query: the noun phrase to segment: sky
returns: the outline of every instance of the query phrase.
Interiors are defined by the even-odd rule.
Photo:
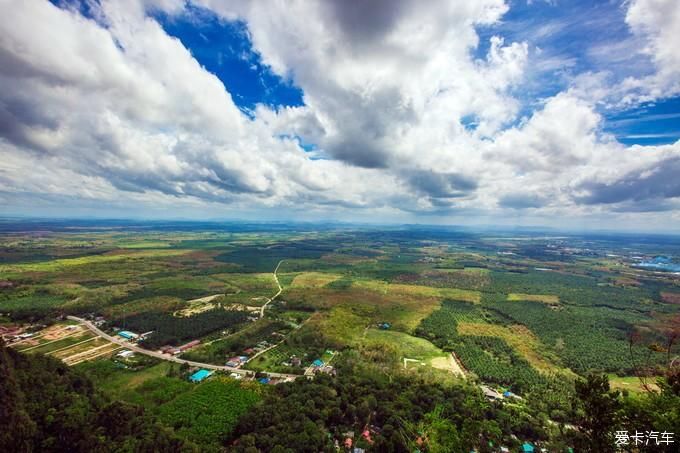
[[[50,217],[283,220],[470,225],[541,225],[574,229],[608,229],[680,232],[680,4],[677,0],[260,0],[256,2],[223,0],[0,0],[0,215]]]

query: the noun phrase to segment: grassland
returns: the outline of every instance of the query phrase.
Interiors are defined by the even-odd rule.
[[[290,284],[290,286],[300,288],[298,287],[307,288],[320,288],[341,278],[342,275],[315,272],[307,272],[296,275]]]
[[[133,402],[140,402],[137,389],[143,389],[143,385],[148,381],[167,376],[169,371],[173,365],[168,362],[157,362],[140,370],[134,370],[126,369],[121,365],[109,360],[100,360],[100,361],[85,363],[78,365],[77,368],[81,370],[92,379],[94,380],[97,385],[114,399]]]
[[[401,332],[375,329],[375,327],[367,330],[360,342],[363,345],[372,346],[382,344],[390,345],[395,348],[398,354],[402,359],[405,358],[413,359],[427,363],[431,365],[434,360],[442,358],[446,359],[449,355],[425,339],[412,336]]]
[[[623,377],[609,374],[609,380],[611,388],[617,390],[630,392],[636,394],[641,394],[650,391],[658,391],[659,389],[655,377],[649,377],[642,380],[640,378],[633,376],[629,376]]]

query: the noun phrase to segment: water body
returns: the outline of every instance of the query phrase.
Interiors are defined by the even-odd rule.
[[[650,260],[641,262],[635,265],[636,267],[648,269],[665,271],[676,272],[680,272],[680,264],[672,261],[671,258],[663,256],[658,256]]]

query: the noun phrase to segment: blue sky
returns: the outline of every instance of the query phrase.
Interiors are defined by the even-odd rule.
[[[0,203],[8,214],[173,217],[328,220],[394,222],[564,225],[575,227],[672,230],[680,223],[680,183],[673,175],[680,171],[680,51],[674,46],[680,21],[680,4],[674,0],[587,1],[499,0],[404,0],[277,2],[224,2],[209,0],[60,0],[13,3],[7,1],[0,23],[0,77],[5,88],[0,97]]]
[[[198,62],[220,79],[231,94],[237,106],[245,112],[251,112],[257,104],[264,104],[275,108],[279,106],[303,106],[303,91],[288,77],[283,77],[273,73],[270,68],[263,64],[258,54],[253,50],[246,23],[239,21],[224,21],[205,9],[192,7],[187,14],[177,17],[160,14],[155,16],[168,34],[181,40],[184,46],[189,49]]]

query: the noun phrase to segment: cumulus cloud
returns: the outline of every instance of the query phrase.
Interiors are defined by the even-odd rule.
[[[649,55],[656,66],[656,70],[653,75],[641,80],[631,79],[627,81],[628,86],[640,89],[644,93],[653,98],[658,98],[671,95],[680,92],[680,53],[678,49],[678,30],[680,30],[680,2],[673,0],[632,0],[629,5],[626,16],[626,21],[635,33],[643,39],[646,45],[643,51]]]
[[[609,182],[589,181],[582,184],[580,189],[586,190],[587,194],[579,197],[580,201],[591,204],[600,203],[607,204],[634,201],[663,200],[669,198],[680,197],[680,181],[677,176],[680,175],[680,154],[675,154],[635,171],[629,172]]]
[[[680,145],[627,148],[602,132],[602,120],[594,105],[603,95],[586,82],[541,101],[528,115],[516,95],[532,62],[527,44],[492,35],[485,56],[474,56],[480,44],[476,28],[499,22],[510,6],[502,0],[451,1],[266,1],[256,2],[193,0],[191,9],[183,0],[105,0],[89,3],[90,19],[69,1],[58,7],[44,0],[0,1],[4,13],[0,25],[0,189],[4,199],[43,194],[134,205],[176,203],[222,209],[295,209],[331,213],[337,209],[392,213],[496,215],[528,209],[543,214],[633,211],[643,202],[672,208],[679,195],[672,176],[679,171]],[[304,106],[272,108],[260,104],[246,117],[218,77],[207,71],[178,39],[170,37],[150,12],[181,16],[194,14],[197,7],[226,21],[242,20],[262,62],[285,79],[291,79],[303,92]],[[657,67],[655,86],[674,89],[678,53],[664,43],[675,21],[650,12],[657,3],[673,18],[671,2],[640,0],[631,3],[626,21],[647,39]],[[301,142],[314,144],[313,150],[303,149]]]

